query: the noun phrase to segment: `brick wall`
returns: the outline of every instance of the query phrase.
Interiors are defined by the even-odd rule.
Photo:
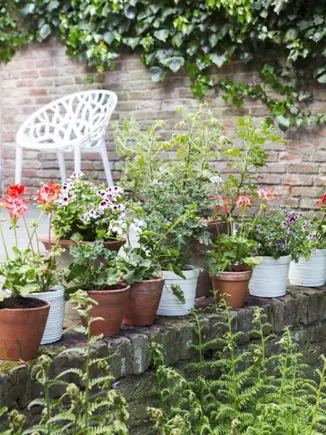
[[[170,76],[162,83],[153,83],[149,74],[136,56],[123,56],[117,63],[117,68],[97,77],[96,83],[84,86],[84,79],[95,72],[66,56],[64,47],[54,40],[44,44],[30,46],[17,54],[9,64],[0,66],[0,131],[2,166],[1,176],[2,188],[13,182],[15,162],[15,135],[20,125],[32,112],[55,99],[70,93],[85,89],[102,87],[116,92],[119,100],[113,119],[114,121],[130,116],[132,112],[136,118],[146,126],[155,119],[163,119],[167,121],[167,136],[171,135],[171,129],[178,118],[172,108],[181,103],[189,110],[195,110],[201,102],[193,97],[189,87],[190,81],[182,72]],[[326,181],[326,127],[309,131],[295,131],[287,134],[288,144],[272,144],[267,148],[270,154],[268,167],[262,169],[259,177],[260,183],[275,187],[275,192],[291,206],[309,210],[315,206],[315,201],[324,191]],[[40,181],[57,180],[59,175],[56,156],[27,150],[24,155],[23,183],[31,187],[39,186]],[[225,125],[227,133],[231,135],[237,116],[250,113],[253,117],[262,118],[269,115],[268,109],[258,101],[248,101],[243,109],[237,110],[232,106],[226,106],[219,94],[212,93],[205,99],[216,115]],[[218,72],[219,77],[234,77],[238,80],[258,80],[256,73],[246,69],[241,65],[235,63],[226,67]],[[82,170],[90,177],[100,180],[104,180],[102,165],[98,155],[94,153],[82,162]],[[112,163],[114,176],[118,178],[119,172],[118,159],[112,139],[112,132],[109,130],[108,141],[109,157]],[[321,86],[315,92],[314,110],[326,111],[326,88]],[[68,172],[72,170],[72,156],[68,155],[67,165]],[[216,162],[217,166],[224,169],[224,162]],[[217,76],[217,71],[212,71],[212,75]]]

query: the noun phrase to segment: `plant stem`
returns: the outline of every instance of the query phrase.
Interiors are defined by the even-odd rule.
[[[48,235],[49,251],[51,247],[51,233],[52,217],[52,210],[49,214],[49,220]]]
[[[18,250],[18,241],[17,230],[17,226],[15,222],[13,226],[15,241],[15,245]]]
[[[0,231],[1,237],[3,244],[6,256],[6,259],[9,260],[9,256],[7,247],[5,239],[3,232],[2,224],[0,221]]]
[[[28,225],[24,214],[23,217],[23,221],[25,226],[29,241],[29,245],[31,246],[31,249],[34,255],[34,249],[32,243],[31,237]]]

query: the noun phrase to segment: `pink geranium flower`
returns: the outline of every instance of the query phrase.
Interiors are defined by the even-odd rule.
[[[273,193],[273,190],[266,190],[262,188],[258,188],[257,191],[258,196],[261,200],[266,201],[271,201],[276,199],[276,198]]]
[[[47,209],[51,209],[59,198],[61,193],[61,186],[51,181],[49,184],[45,184],[41,186],[37,192],[35,197],[35,201],[40,204],[41,207],[46,207]]]
[[[236,200],[236,205],[239,206],[251,206],[252,204],[252,198],[250,196],[246,195],[239,195]]]
[[[13,223],[16,223],[19,218],[23,216],[26,212],[28,207],[27,206],[27,201],[20,196],[6,196],[6,197],[0,200],[0,206],[4,208],[9,212],[10,216],[11,219]]]

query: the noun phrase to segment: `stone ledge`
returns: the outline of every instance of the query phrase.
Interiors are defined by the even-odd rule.
[[[178,318],[158,317],[156,323],[150,327],[123,327],[119,336],[99,340],[94,347],[94,353],[99,356],[116,355],[111,361],[111,371],[121,390],[131,404],[133,421],[142,421],[145,417],[145,409],[148,404],[157,401],[155,390],[155,374],[151,366],[150,343],[155,342],[162,344],[166,363],[181,368],[196,357],[189,345],[197,343],[194,327],[188,317]],[[315,289],[289,286],[287,295],[281,298],[264,299],[248,296],[245,308],[232,311],[235,316],[234,323],[234,330],[245,332],[238,345],[244,348],[253,340],[249,332],[253,330],[252,321],[255,306],[262,306],[267,316],[267,320],[272,326],[272,331],[277,337],[286,325],[292,326],[295,339],[300,346],[300,351],[304,354],[305,362],[311,365],[317,364],[320,354],[326,350],[326,286]],[[5,362],[0,365],[0,406],[6,406],[10,409],[17,408],[25,413],[28,403],[33,399],[40,396],[41,392],[39,385],[31,377],[30,364],[11,363]],[[221,333],[220,327],[215,323],[226,320],[223,312],[215,312],[211,306],[212,298],[197,300],[197,307],[201,312],[207,325],[204,336],[207,340],[218,337]],[[51,376],[55,376],[69,367],[73,366],[83,368],[84,363],[80,356],[71,354],[64,356],[54,356],[51,366]],[[56,344],[42,347],[42,351],[50,351],[58,354],[62,348],[78,346],[86,343],[85,337],[77,333],[69,332]],[[38,415],[28,412],[28,419],[31,423]],[[275,351],[277,339],[270,343],[270,352]],[[52,393],[56,398],[63,392],[56,388]],[[208,350],[208,358],[216,348],[213,344]],[[76,381],[69,375],[66,381]]]

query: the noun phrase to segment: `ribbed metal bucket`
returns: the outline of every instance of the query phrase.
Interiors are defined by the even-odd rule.
[[[292,262],[290,263],[289,276],[290,282],[292,285],[296,285],[306,287],[317,287],[321,286],[325,284],[325,277],[326,255],[326,248],[321,250],[315,250],[311,257],[307,262],[303,257],[299,259],[298,263]]]
[[[42,339],[41,344],[48,344],[56,342],[60,340],[62,336],[65,307],[64,288],[59,286],[55,286],[51,291],[45,292],[36,293],[32,293],[28,296],[38,299],[46,301],[50,304],[50,309],[49,314],[44,333]]]
[[[284,296],[286,293],[291,255],[283,256],[278,259],[274,259],[273,257],[263,256],[260,264],[254,267],[252,277],[249,283],[249,293],[254,296],[267,298]]]
[[[188,315],[190,311],[194,308],[196,294],[197,282],[199,274],[199,269],[193,268],[188,270],[184,270],[183,273],[187,279],[184,279],[172,272],[168,271],[163,271],[162,274],[165,279],[165,282],[157,314],[165,316],[179,316]],[[179,285],[184,294],[185,300],[185,305],[171,292],[171,285]]]

